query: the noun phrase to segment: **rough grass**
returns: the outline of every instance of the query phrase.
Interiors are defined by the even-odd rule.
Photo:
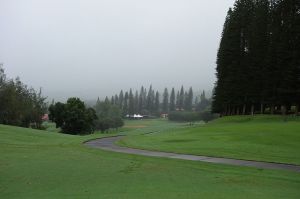
[[[66,198],[110,198],[127,198],[134,199],[163,198],[167,199],[182,198],[226,198],[230,199],[251,198],[271,199],[278,198],[300,198],[300,174],[292,172],[265,170],[250,168],[228,166],[188,161],[146,157],[107,152],[96,149],[88,148],[82,145],[83,141],[104,135],[99,134],[88,136],[75,136],[0,125],[0,199],[23,198],[49,198],[53,199]]]
[[[234,158],[286,163],[300,164],[300,121],[299,117],[263,116],[233,116],[221,118],[206,125],[173,129],[162,131],[156,134],[137,135],[128,137],[118,142],[122,145],[138,148],[157,150],[181,153],[203,155]]]

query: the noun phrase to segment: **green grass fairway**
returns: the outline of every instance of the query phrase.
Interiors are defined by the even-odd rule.
[[[172,130],[186,127],[187,125],[188,124],[184,123],[171,122],[166,119],[145,119],[143,120],[125,120],[125,125],[118,131],[123,132],[124,132],[128,135],[132,135],[151,134],[156,134]]]
[[[128,137],[119,142],[122,145],[138,148],[148,149],[172,152],[223,157],[276,162],[297,164],[300,165],[300,119],[294,117],[284,118],[280,116],[234,116],[232,117],[225,117],[212,122],[206,125],[168,130],[155,134],[136,135]]]
[[[298,199],[300,195],[300,173],[274,170],[266,170],[243,167],[237,167],[188,161],[146,157],[108,152],[82,146],[83,141],[104,135],[98,134],[90,136],[79,136],[65,135],[52,132],[34,130],[0,125],[0,199],[7,199],[15,198],[20,199],[46,198],[53,199],[67,198],[74,199],[90,198],[113,199],[117,198],[140,199],[157,198],[171,199],[182,198],[197,199],[201,198],[210,199],[234,199],[247,198],[272,199],[293,198]]]

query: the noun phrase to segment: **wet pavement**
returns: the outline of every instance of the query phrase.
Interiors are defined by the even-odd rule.
[[[296,165],[289,164],[275,163],[255,161],[246,160],[242,160],[226,158],[211,157],[207,156],[192,155],[172,153],[146,150],[129,148],[116,145],[115,142],[119,140],[125,136],[113,136],[115,137],[110,137],[97,139],[86,142],[84,144],[91,147],[99,148],[103,150],[116,152],[130,154],[134,154],[153,157],[161,157],[177,159],[196,161],[206,162],[219,164],[223,164],[239,166],[245,166],[258,168],[263,169],[281,169],[291,171],[300,172],[300,166]]]

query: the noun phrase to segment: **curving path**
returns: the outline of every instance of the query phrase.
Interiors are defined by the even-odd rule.
[[[91,147],[99,148],[103,150],[116,152],[130,154],[134,154],[146,156],[157,157],[162,157],[178,159],[197,161],[207,162],[212,163],[232,165],[241,166],[246,166],[259,168],[264,169],[280,169],[298,172],[300,172],[300,166],[296,165],[288,164],[275,163],[243,160],[234,159],[203,156],[193,155],[181,154],[165,152],[154,151],[138,149],[129,148],[116,145],[115,142],[121,139],[124,136],[115,136],[113,137],[109,137],[92,140],[85,142],[84,144]]]

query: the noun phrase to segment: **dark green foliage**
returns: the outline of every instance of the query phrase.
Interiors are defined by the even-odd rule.
[[[100,102],[97,102],[94,108],[96,112],[96,114],[98,118],[95,122],[95,127],[97,130],[101,130],[101,132],[103,132],[111,128],[115,128],[116,129],[123,126],[124,124],[123,120],[122,119],[122,114],[120,109],[119,106],[115,105],[112,105],[111,103],[104,101],[105,102],[98,101]]]
[[[138,108],[137,113],[142,113],[145,107],[145,99],[144,88],[142,85],[139,95]]]
[[[60,102],[57,102],[55,105],[54,103],[49,106],[49,119],[54,122],[56,123],[56,128],[58,128],[62,126],[63,126],[64,122],[64,116],[65,104]]]
[[[118,97],[117,95],[111,97],[111,101],[107,96],[106,101],[119,106],[123,117],[130,115],[138,114],[150,116],[158,116],[164,113],[168,113],[169,111],[182,110],[187,110],[191,111],[195,109],[195,104],[193,100],[193,90],[191,86],[188,92],[184,92],[183,85],[181,88],[180,92],[177,93],[177,98],[175,95],[175,90],[173,87],[170,96],[167,87],[161,95],[158,91],[156,91],[150,86],[148,91],[142,86],[140,90],[136,90],[130,89],[129,92],[125,92],[125,94],[123,97],[123,91],[122,89]]]
[[[139,95],[137,90],[135,93],[134,101],[133,99],[134,107],[134,113],[139,113]]]
[[[184,109],[188,111],[191,111],[192,110],[193,100],[193,91],[191,86],[189,90],[189,91],[185,93],[184,104]]]
[[[281,111],[284,114],[291,112],[291,106],[297,107],[293,110],[297,115],[300,99],[300,88],[299,84],[300,76],[300,0],[237,0],[233,9],[229,10],[225,21],[221,40],[217,58],[217,80],[214,92],[213,101],[213,111],[224,115],[264,113],[266,111],[273,113]]]
[[[174,112],[170,112],[168,116],[168,119],[172,121],[191,122],[196,121],[197,121],[201,120],[200,116],[198,112],[179,111],[172,111]]]
[[[169,111],[175,111],[176,107],[175,100],[175,91],[173,87],[171,93],[170,98]]]
[[[168,90],[166,87],[163,94],[163,95],[162,111],[165,113],[168,113],[169,103],[169,95]]]
[[[7,78],[1,65],[0,66],[0,123],[2,124],[13,125],[17,126],[38,128],[41,129],[42,117],[47,111],[47,106],[45,102],[46,98],[42,96],[41,90],[38,92],[32,88],[28,88],[26,84],[23,84],[18,77],[15,80]]]
[[[177,91],[176,100],[176,108],[180,109],[179,108],[180,102],[180,95],[179,91]]]
[[[155,98],[154,111],[157,115],[159,113],[160,109],[160,95],[158,91],[156,91]]]
[[[118,99],[119,104],[119,108],[122,109],[123,109],[123,99],[124,101],[123,97],[124,98],[123,94],[123,90],[121,90],[119,96],[119,101]]]
[[[185,92],[184,94],[184,89],[182,85],[179,95],[178,102],[178,106],[179,110],[182,110],[184,107],[184,96]]]
[[[207,110],[207,111],[200,112],[199,116],[202,121],[207,122],[208,122],[217,118],[218,118],[218,115],[213,114],[211,111]]]
[[[122,110],[123,110],[122,114],[125,115],[129,114],[128,105],[128,99],[129,97],[128,92],[126,92],[124,97],[124,101],[122,106]]]
[[[132,89],[130,89],[128,103],[128,114],[132,115],[133,113],[134,115],[134,105],[135,107],[134,97],[132,91]]]
[[[171,121],[188,122],[202,121],[207,122],[217,118],[217,115],[214,114],[209,110],[201,112],[181,111],[174,111],[169,113],[168,118]]]
[[[94,130],[94,122],[97,118],[95,110],[91,108],[86,108],[84,102],[83,102],[78,98],[69,98],[66,104],[65,104],[58,102],[56,104],[52,104],[49,108],[49,119],[56,123],[56,127],[60,127],[61,128],[63,133],[72,134],[89,134],[93,132]]]
[[[196,111],[201,112],[210,108],[211,102],[210,100],[206,98],[205,93],[205,91],[203,91],[200,96],[200,102],[196,103]]]
[[[151,85],[148,91],[147,100],[146,109],[151,113],[153,112],[154,102],[154,98],[155,98],[154,94],[154,90],[152,89],[152,85]]]
[[[115,101],[114,96],[112,96],[110,101],[113,106],[115,103]]]

